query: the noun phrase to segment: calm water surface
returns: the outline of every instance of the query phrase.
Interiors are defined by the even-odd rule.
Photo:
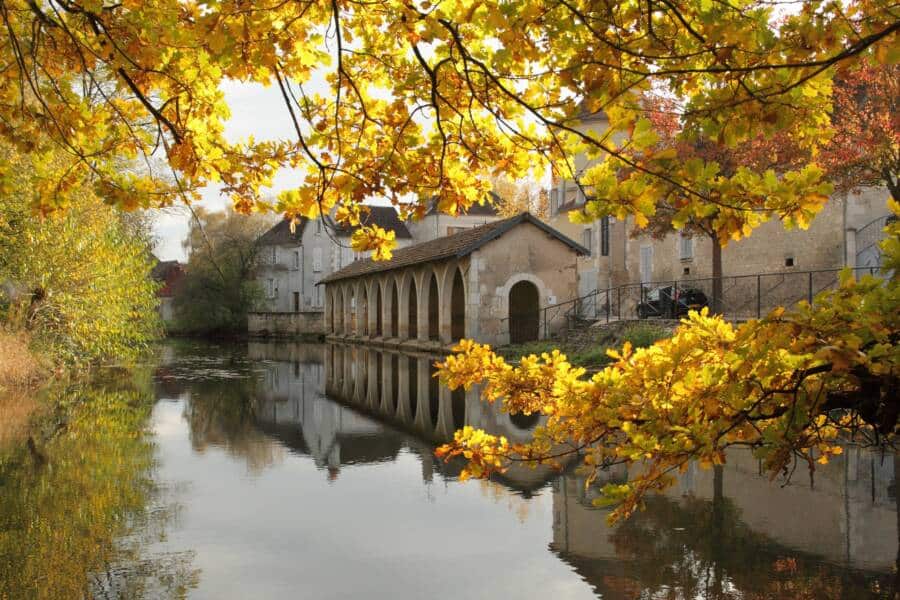
[[[73,392],[100,401],[101,408],[76,404],[66,426],[44,448],[46,463],[27,455],[3,465],[0,498],[3,502],[0,545],[6,556],[1,598],[119,597],[124,598],[473,598],[578,599],[599,598],[890,598],[898,535],[894,459],[851,449],[810,480],[798,475],[788,487],[770,483],[751,456],[735,453],[722,471],[690,470],[668,494],[650,499],[646,511],[617,527],[606,526],[606,511],[590,505],[596,493],[575,473],[523,470],[490,482],[458,482],[458,466],[434,460],[432,447],[465,422],[524,440],[537,423],[531,419],[512,419],[479,402],[476,391],[452,394],[430,378],[433,359],[348,346],[252,344],[248,346],[171,345],[145,378]],[[608,480],[627,480],[625,470],[608,474]],[[142,413],[148,432],[135,436]]]

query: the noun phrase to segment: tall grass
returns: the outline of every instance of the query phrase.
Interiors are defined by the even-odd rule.
[[[32,416],[41,404],[28,387],[40,378],[42,371],[41,365],[29,348],[30,338],[23,332],[11,332],[0,328],[0,449],[23,442],[28,433],[28,427]]]

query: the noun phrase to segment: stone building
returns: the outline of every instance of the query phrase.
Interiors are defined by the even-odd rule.
[[[261,248],[256,280],[263,292],[263,303],[259,310],[249,315],[249,329],[250,333],[291,334],[315,334],[323,332],[324,288],[314,285],[319,281],[355,261],[368,258],[370,253],[357,253],[352,250],[349,239],[354,230],[343,228],[326,228],[321,220],[311,220],[303,218],[291,232],[290,221],[281,220],[258,240]],[[395,233],[398,248],[452,234],[497,220],[496,210],[491,204],[473,205],[469,213],[455,216],[441,214],[433,204],[423,218],[417,221],[401,221],[395,207],[371,205],[363,223],[377,225]]]
[[[353,231],[345,228],[327,229],[321,219],[311,220],[302,218],[291,233],[290,221],[282,220],[260,237],[260,258],[255,277],[264,294],[262,309],[249,315],[249,329],[251,333],[296,334],[323,333],[324,289],[315,285],[319,280],[364,256],[353,251],[350,246],[350,237]],[[392,206],[370,206],[365,224],[373,224],[395,232],[399,248],[412,243],[412,236]]]
[[[846,266],[876,268],[881,264],[877,242],[883,239],[882,229],[890,215],[885,201],[890,196],[886,188],[869,188],[860,192],[831,198],[807,230],[786,230],[776,216],[756,229],[749,238],[727,244],[722,253],[723,290],[722,311],[738,317],[753,316],[769,307],[805,299],[835,284],[838,270]],[[632,219],[618,220],[610,216],[588,224],[575,224],[570,221],[571,212],[584,208],[587,198],[572,178],[555,178],[549,191],[550,224],[589,249],[591,254],[579,260],[579,296],[596,295],[593,303],[582,303],[598,312],[612,304],[612,317],[634,318],[637,306],[651,289],[675,285],[696,288],[712,296],[712,242],[708,237],[686,236],[674,231],[660,240],[637,233]],[[578,129],[599,136],[609,127],[603,112],[583,115]],[[579,176],[591,163],[577,156],[573,162],[575,175]]]
[[[395,251],[391,261],[359,260],[325,278],[325,331],[334,337],[426,347],[444,346],[464,337],[495,344],[537,339],[555,333],[542,315],[542,309],[573,297],[577,294],[578,258],[589,253],[585,248],[528,213],[522,214]]]

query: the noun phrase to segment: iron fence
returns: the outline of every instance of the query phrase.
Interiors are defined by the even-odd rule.
[[[791,306],[803,300],[812,304],[819,293],[837,287],[842,268],[808,271],[797,271],[628,284],[604,290],[597,290],[580,297],[544,307],[531,320],[513,319],[501,319],[501,327],[511,340],[524,341],[538,334],[543,338],[559,337],[580,326],[600,321],[608,323],[612,321],[642,319],[677,319],[686,315],[689,310],[705,307],[729,320],[738,321],[763,317],[778,306]],[[876,266],[851,269],[857,277],[868,274],[875,275],[880,271]]]

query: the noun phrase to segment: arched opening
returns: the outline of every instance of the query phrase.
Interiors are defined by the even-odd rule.
[[[525,414],[520,412],[510,414],[509,417],[512,424],[519,429],[524,430],[530,430],[536,426],[540,418],[540,413]]]
[[[464,387],[459,387],[451,393],[451,409],[453,422],[451,428],[455,430],[460,429],[465,425],[465,411],[466,407],[465,403],[466,393]]]
[[[438,378],[435,376],[437,369],[432,363],[429,370],[429,396],[428,400],[429,414],[429,422],[431,427],[436,427],[439,414],[440,402],[440,387]]]
[[[357,332],[356,325],[356,300],[354,291],[350,289],[347,294],[345,313],[346,317],[345,328],[345,333],[349,334],[353,334]]]
[[[368,335],[368,315],[369,303],[368,292],[365,286],[363,286],[360,296],[360,314],[359,321],[357,328],[359,335]]]
[[[374,336],[383,336],[383,314],[382,291],[380,286],[376,284],[375,289],[375,299],[376,323]]]
[[[418,325],[417,321],[418,313],[418,302],[415,282],[411,278],[409,284],[410,286],[408,308],[408,333],[409,339],[417,339],[418,335]]]
[[[409,365],[408,372],[408,378],[409,404],[411,412],[411,417],[414,422],[416,418],[418,410],[418,361],[414,358],[408,358]]]
[[[456,269],[453,280],[451,295],[451,339],[455,341],[459,340],[465,337],[465,295],[462,275],[459,269]]]
[[[429,278],[428,301],[428,338],[431,340],[439,340],[439,294],[436,276],[432,273]]]
[[[510,343],[519,343],[539,339],[539,293],[537,287],[529,281],[522,280],[513,285],[509,294],[509,323]]]
[[[391,294],[390,327],[389,336],[395,338],[399,336],[398,329],[398,315],[399,309],[398,292],[396,282],[391,282],[390,286],[391,290]]]
[[[333,323],[335,333],[343,333],[344,310],[343,295],[342,291],[335,291],[335,295]]]

